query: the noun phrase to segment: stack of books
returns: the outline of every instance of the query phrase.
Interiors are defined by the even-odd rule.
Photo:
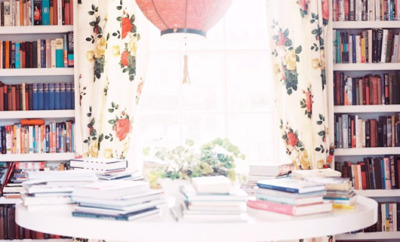
[[[249,166],[248,181],[246,185],[242,187],[248,193],[253,195],[254,193],[254,188],[256,188],[257,181],[259,180],[274,179],[280,177],[286,176],[290,174],[294,168],[294,167],[293,163],[281,164],[262,164],[256,163],[258,164],[249,164]]]
[[[72,215],[76,217],[84,217],[119,220],[132,220],[160,213],[160,205],[164,203],[163,194],[161,190],[151,190],[148,181],[119,180],[112,180],[108,181],[99,181],[75,188],[72,194],[72,200],[79,205],[74,208]]]
[[[341,178],[341,172],[328,168],[327,169],[301,170],[293,171],[292,178],[307,181],[316,182],[324,185],[327,192],[323,197],[324,201],[332,202],[333,209],[353,209],[355,205],[356,201],[356,193],[354,192],[350,178]]]
[[[352,187],[352,183],[349,178],[333,177],[309,177],[305,179],[305,180],[318,182],[324,184],[327,191],[323,198],[325,202],[326,201],[332,202],[333,209],[353,209],[355,205],[356,201],[356,194]]]
[[[263,210],[283,214],[295,216],[315,214],[318,213],[324,213],[332,211],[332,203],[324,202],[323,197],[326,192],[324,184],[288,178],[276,178],[278,179],[263,180],[257,181],[258,190],[255,191],[255,199],[247,200],[247,206],[254,209]]]
[[[63,171],[28,171],[27,174],[29,180],[22,183],[24,191],[21,195],[22,202],[26,207],[31,208],[37,205],[55,205],[72,203],[71,196],[70,196],[76,186],[91,183],[97,179],[94,172],[84,171],[65,170]]]
[[[247,194],[243,189],[233,187],[229,179],[223,176],[216,176],[214,177],[204,177],[192,178],[192,184],[186,184],[180,188],[181,194],[181,201],[178,205],[177,211],[172,210],[177,220],[191,222],[242,222],[247,221],[248,217],[246,205],[247,198]]]
[[[105,174],[109,173],[125,171],[127,167],[127,160],[121,159],[99,158],[85,157],[83,158],[71,159],[69,162],[70,167],[74,169],[90,170]]]

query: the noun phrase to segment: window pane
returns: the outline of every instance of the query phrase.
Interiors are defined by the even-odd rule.
[[[269,69],[267,65],[268,59],[267,51],[246,51],[244,52],[232,52],[227,54],[227,79],[229,80],[227,85],[228,97],[228,108],[235,111],[242,110],[242,111],[247,110],[247,111],[254,110],[266,110],[271,106],[272,96],[270,92],[272,89],[270,81],[268,77]]]

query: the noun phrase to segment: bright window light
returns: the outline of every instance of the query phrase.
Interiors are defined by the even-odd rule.
[[[144,147],[174,146],[182,144],[189,138],[199,145],[210,141],[216,138],[227,138],[241,150],[246,156],[246,161],[254,163],[275,162],[278,156],[275,152],[278,146],[276,130],[273,125],[274,120],[272,74],[270,66],[270,54],[267,37],[268,31],[265,1],[235,0],[223,19],[207,33],[206,40],[199,42],[187,42],[166,40],[160,37],[160,32],[152,24],[150,28],[150,52],[146,82],[134,121],[133,137],[131,147],[131,160],[134,160],[134,165],[140,165],[144,158],[142,151]],[[183,74],[183,57],[186,53],[189,59],[188,64],[191,84],[182,84]]]

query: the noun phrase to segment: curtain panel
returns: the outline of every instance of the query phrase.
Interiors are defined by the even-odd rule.
[[[274,77],[274,81],[277,115],[282,139],[286,148],[286,153],[295,164],[298,169],[310,169],[321,168],[326,165],[329,154],[328,103],[325,69],[325,45],[329,15],[329,5],[328,0],[268,0],[267,9],[268,25],[270,36],[270,43]]]
[[[147,56],[145,35],[141,31],[141,20],[137,16],[140,10],[136,5],[135,1],[125,0],[86,0],[77,5],[76,30],[77,49],[76,54],[79,82],[79,103],[80,107],[78,126],[81,137],[82,155],[88,157],[115,158],[126,158],[129,146],[135,108],[139,101],[144,82],[143,73]]]

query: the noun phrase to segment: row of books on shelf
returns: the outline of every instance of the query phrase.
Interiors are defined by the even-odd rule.
[[[6,40],[0,42],[0,54],[3,58],[0,58],[0,69],[25,68],[48,68],[73,67],[74,63],[73,32],[67,32],[62,38],[48,39],[40,39],[32,41],[23,41],[19,42]]]
[[[37,83],[5,84],[0,81],[0,111],[34,110],[57,110],[74,109],[75,107],[74,102],[74,84],[65,82],[51,83]]]
[[[21,26],[44,25],[73,25],[73,0],[1,0],[0,5],[0,26]]]
[[[59,235],[49,234],[27,229],[18,225],[15,221],[15,204],[0,204],[0,240],[34,239],[53,239],[68,238]]]
[[[400,20],[400,2],[397,0],[339,0],[332,0],[332,17],[333,21],[391,21]]]
[[[381,105],[400,104],[400,72],[396,71],[395,73],[384,73],[377,75],[367,75],[359,77],[355,77],[347,76],[345,72],[334,71],[334,105]]]
[[[377,223],[360,231],[356,231],[359,232],[393,232],[400,231],[400,203],[396,202],[378,202],[378,219]]]
[[[362,161],[352,162],[348,161],[338,162],[340,161],[335,162],[335,169],[341,172],[343,177],[349,178],[352,182],[354,189],[358,190],[377,189],[400,189],[400,157],[391,155],[390,156],[378,157],[365,157]]]
[[[396,30],[388,29],[368,29],[358,33],[349,32],[349,30],[333,30],[334,42],[334,63],[396,63],[400,62],[399,43],[399,34],[394,32]]]
[[[40,123],[35,125],[31,124],[24,124],[24,122],[2,126],[0,126],[0,148],[1,154],[21,154],[44,153],[56,153],[75,152],[75,147],[74,141],[75,123],[72,121],[57,122],[53,121],[46,124],[42,121],[35,121],[32,123]]]
[[[335,134],[335,147],[340,148],[352,148],[375,147],[400,147],[400,116],[399,113],[385,116],[383,115],[378,117],[378,119],[363,119],[358,116],[360,115],[341,114],[337,114],[334,116]]]

